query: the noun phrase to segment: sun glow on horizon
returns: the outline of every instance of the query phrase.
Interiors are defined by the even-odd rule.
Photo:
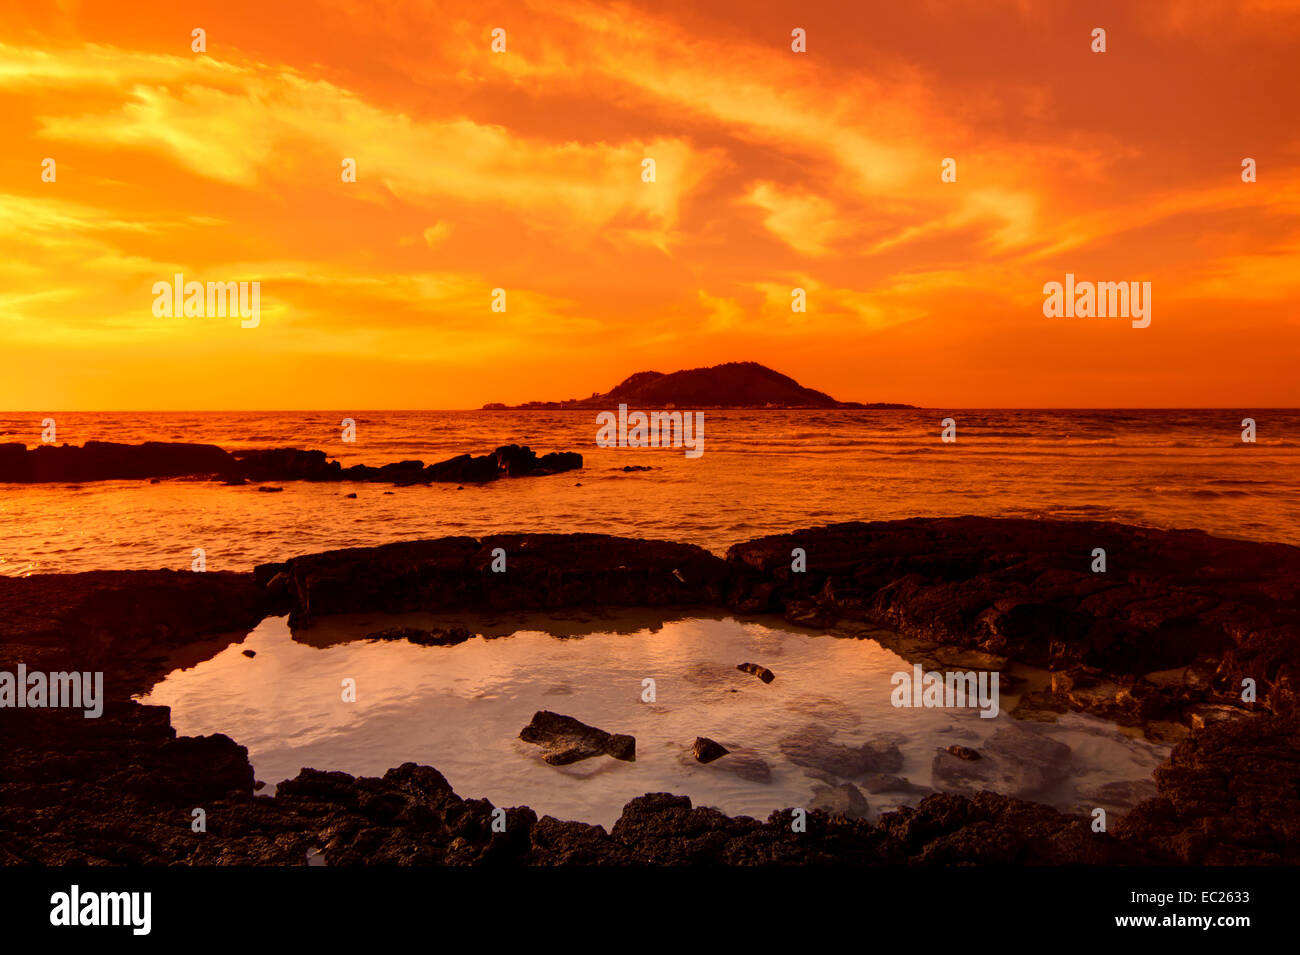
[[[554,0],[480,4],[435,3],[379,12],[347,0],[226,5],[69,2],[40,6],[0,2],[0,300],[0,406],[9,410],[452,408],[584,397],[640,372],[755,360],[842,400],[904,402],[923,407],[1292,407],[1300,405],[1300,139],[1292,108],[1300,89],[1300,3],[1158,0],[1137,10],[1116,1],[1080,11],[1042,0],[1001,0],[965,10],[927,2],[867,10],[843,1],[802,8]],[[1149,281],[1154,310],[1149,328],[1111,319],[1043,316],[1043,285],[1070,274],[1092,282]],[[202,283],[260,282],[260,321],[252,328],[227,315],[156,316],[151,288],[179,273]],[[1109,49],[1094,54],[1089,34],[1105,25]],[[791,50],[793,28],[806,30],[807,52]],[[1257,162],[1257,182],[1242,181],[1244,158]],[[804,290],[806,311],[791,310],[792,289]],[[505,52],[493,51],[493,28],[506,30]],[[951,157],[956,181],[940,178]]]

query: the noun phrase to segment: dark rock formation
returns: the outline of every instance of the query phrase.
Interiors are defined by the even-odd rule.
[[[158,478],[194,475],[217,476],[235,473],[234,461],[226,451],[213,445],[153,442],[135,445],[98,441],[88,441],[81,447],[69,445],[40,445],[29,451],[24,444],[13,443],[0,445],[0,482],[70,482]]]
[[[1159,795],[1133,809],[1114,829],[1119,837],[1146,845],[1168,863],[1189,865],[1300,864],[1300,722],[1293,718],[1262,717],[1258,719],[1218,722],[1206,725],[1175,747],[1168,762],[1155,772]]]
[[[726,755],[730,752],[726,747],[707,737],[697,737],[692,746],[692,754],[697,761],[704,764],[710,763]]]
[[[551,452],[539,458],[530,448],[512,444],[477,458],[467,454],[426,466],[419,460],[400,461],[380,466],[354,465],[345,469],[338,461],[328,459],[324,451],[288,448],[227,451],[212,445],[151,442],[135,445],[88,441],[82,447],[43,445],[29,451],[23,444],[0,444],[0,482],[76,482],[121,479],[153,479],[184,476],[213,478],[234,486],[252,482],[303,480],[311,482],[360,481],[406,485],[438,482],[481,483],[502,478],[544,476],[582,468],[583,456],[574,452]],[[257,490],[271,492],[283,488],[263,487]]]
[[[559,401],[535,401],[512,407],[499,403],[484,404],[484,410],[556,410],[579,409],[614,410],[622,402],[633,410],[669,408],[752,408],[897,409],[914,407],[909,405],[885,403],[866,404],[838,401],[826,394],[800,385],[793,379],[755,362],[733,362],[710,367],[678,371],[670,374],[649,371],[634,373],[606,394],[594,394],[588,398]]]
[[[1243,678],[1254,679],[1268,707],[1294,709],[1300,684],[1300,547],[1216,538],[1197,531],[1164,531],[1100,522],[1045,521],[965,517],[840,524],[761,539],[729,548],[727,560],[737,568],[729,603],[739,612],[784,611],[812,601],[830,618],[863,621],[913,637],[974,648],[1062,672],[1081,688],[1103,676],[1095,693],[1077,693],[1072,703],[1132,723],[1180,712],[1191,702],[1239,703]],[[1174,687],[1152,683],[1145,674],[1190,667],[1186,681]],[[791,573],[790,553],[795,546],[807,550],[807,572]],[[1109,572],[1091,573],[1092,549],[1105,548]]]
[[[414,644],[429,646],[450,646],[465,642],[475,636],[473,632],[465,628],[458,627],[425,629],[409,627],[395,627],[369,634],[366,639],[389,640],[406,640]]]
[[[697,546],[586,534],[556,535],[534,534],[468,538],[449,538],[325,552],[257,568],[258,579],[267,583],[271,599],[297,625],[322,614],[373,611],[390,613],[475,608],[514,609],[552,609],[584,605],[670,605],[714,603],[726,589],[727,565]],[[493,551],[499,547],[507,553],[507,572],[492,572]]]
[[[284,448],[270,449],[241,450],[233,452],[238,471],[242,477],[249,481],[290,480],[325,481],[342,479],[340,462],[328,460],[324,451]]]
[[[105,693],[111,698],[127,699],[133,693],[144,692],[171,669],[165,657],[205,635],[252,629],[269,610],[265,594],[250,574],[161,570],[157,571],[107,571],[0,578],[0,669],[13,670],[19,662],[33,669],[54,670],[64,668],[105,671]]]
[[[1243,864],[1300,862],[1300,724],[1295,705],[1298,548],[1110,525],[964,519],[848,525],[739,545],[725,564],[695,547],[588,535],[519,535],[484,539],[455,538],[313,555],[239,574],[146,571],[0,578],[0,668],[103,669],[108,700],[101,718],[85,719],[79,710],[0,710],[0,864],[304,864],[311,849],[328,864]],[[974,773],[1022,772],[1025,792],[1051,780],[1012,768],[1016,762],[1051,765],[1061,754],[1031,752],[1014,740],[991,738],[976,762],[940,752],[962,794],[936,794],[871,823],[809,811],[806,832],[793,832],[789,808],[760,821],[693,806],[686,797],[652,793],[631,801],[612,830],[542,817],[526,807],[507,808],[507,832],[493,832],[491,803],[459,798],[435,769],[407,764],[374,779],[306,769],[273,797],[259,796],[245,750],[224,736],[177,738],[164,709],[131,702],[171,668],[166,655],[183,648],[191,658],[236,641],[267,613],[631,604],[718,603],[727,596],[735,607],[781,611],[795,601],[812,601],[832,616],[899,628],[913,635],[1057,668],[1052,698],[1066,705],[1153,719],[1146,725],[1183,738],[1154,779],[1158,792],[1098,834],[1087,817],[983,791]],[[901,756],[887,739],[853,747],[816,728],[792,734],[781,747],[810,767],[859,780],[870,791],[902,791]],[[792,542],[808,548],[808,575],[786,574]],[[1091,546],[1107,547],[1110,576],[1087,572]],[[1243,705],[1238,686],[1245,675],[1258,680],[1259,703]],[[491,548],[509,552],[509,573],[491,574]],[[753,755],[735,751],[709,765],[726,772]],[[191,831],[191,810],[207,811],[208,833]]]
[[[338,461],[326,459],[325,452],[316,450],[280,449],[237,451],[233,453],[243,476],[250,480],[359,481],[411,485],[439,482],[456,483],[484,483],[502,478],[542,476],[578,469],[583,466],[582,456],[574,452],[553,452],[539,457],[527,446],[509,445],[479,457],[464,454],[427,466],[420,460],[406,460],[375,467],[357,464],[344,468]]]
[[[599,755],[608,755],[621,761],[635,761],[635,738],[625,734],[612,734],[585,724],[575,718],[546,711],[538,711],[519,735],[522,740],[542,746],[544,761],[552,765],[565,765]]]

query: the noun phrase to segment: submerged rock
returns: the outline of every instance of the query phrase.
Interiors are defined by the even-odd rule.
[[[742,752],[732,751],[724,758],[720,759],[711,765],[718,770],[730,773],[748,782],[768,785],[771,781],[771,769],[767,761],[750,752]]]
[[[833,732],[819,725],[810,725],[798,733],[785,736],[778,744],[780,750],[791,762],[848,779],[871,773],[895,773],[903,766],[903,755],[896,742],[881,737],[856,746],[851,746],[832,742]]]
[[[543,752],[542,759],[550,765],[565,765],[599,755],[608,755],[618,760],[635,761],[635,737],[623,734],[612,734],[585,724],[575,718],[546,711],[538,711],[518,736],[525,741],[541,745]]]
[[[935,792],[932,788],[914,783],[906,778],[890,774],[868,774],[863,781],[863,786],[870,794],[889,793],[901,793],[909,795],[928,794]]]
[[[1014,724],[999,729],[983,746],[978,759],[959,754],[975,752],[960,746],[937,750],[932,767],[934,784],[944,791],[973,793],[982,790],[1005,792],[1019,798],[1030,798],[1041,795],[1061,779],[1070,754],[1070,746]]]
[[[771,783],[772,777],[770,765],[755,752],[747,747],[730,749],[725,754],[708,762],[709,772],[713,773],[724,772],[750,783],[766,785]],[[701,761],[697,760],[693,749],[681,749],[678,760],[683,767],[697,767]]]
[[[832,816],[838,816],[850,819],[867,819],[870,812],[869,802],[859,789],[850,782],[835,786],[819,786],[814,788],[809,805],[810,809],[823,811]]]

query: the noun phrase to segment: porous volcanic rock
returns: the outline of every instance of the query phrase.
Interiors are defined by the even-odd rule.
[[[587,534],[520,534],[490,536],[479,541],[466,536],[324,552],[257,567],[257,578],[268,586],[269,599],[297,625],[324,614],[377,611],[391,613],[469,609],[538,610],[587,605],[653,606],[713,603],[726,588],[727,566],[722,560],[694,545]],[[505,573],[492,570],[498,548],[506,553]]]
[[[1103,675],[1112,686],[1079,695],[1070,705],[1100,708],[1131,723],[1156,718],[1197,702],[1239,703],[1243,679],[1254,679],[1261,703],[1275,711],[1295,709],[1300,689],[1300,547],[1219,538],[1197,531],[1149,529],[1113,523],[962,517],[837,524],[766,537],[730,547],[726,559],[736,567],[728,605],[743,612],[782,611],[815,603],[824,617],[858,621],[929,641],[974,648],[1040,667]],[[1176,688],[1150,685],[1144,674],[1182,667],[1209,667],[1209,681],[1193,679]],[[807,551],[807,571],[791,572],[790,553],[795,546]],[[1092,550],[1106,549],[1108,572],[1091,573]]]
[[[956,518],[841,525],[736,546],[725,563],[695,547],[588,535],[511,535],[487,539],[457,538],[311,555],[242,574],[142,571],[0,577],[0,669],[104,670],[107,701],[101,718],[85,719],[80,710],[0,710],[0,864],[305,864],[310,851],[327,864],[1244,864],[1300,862],[1300,721],[1296,707],[1297,548],[1106,524]],[[1158,792],[1098,834],[1086,816],[983,791],[936,794],[872,823],[808,811],[804,831],[795,831],[789,807],[761,821],[694,806],[684,795],[650,794],[630,801],[612,830],[508,807],[506,832],[495,832],[491,803],[459,798],[436,769],[407,763],[375,779],[307,768],[271,796],[256,795],[246,750],[224,736],[176,737],[165,709],[131,701],[169,671],[168,654],[184,649],[190,660],[239,640],[267,613],[600,605],[719,604],[725,597],[734,609],[783,610],[788,602],[810,600],[829,614],[1055,669],[1053,698],[1065,705],[1126,713],[1180,742],[1154,777]],[[835,744],[820,731],[794,732],[793,749],[851,771],[864,765],[859,747]],[[891,784],[887,746],[862,777],[868,789]],[[809,550],[808,575],[784,575],[794,540]],[[1107,547],[1109,574],[1091,575],[1087,562],[1093,546]],[[508,573],[490,571],[494,546],[508,551]],[[1259,701],[1241,701],[1241,679],[1257,681]],[[999,747],[983,745],[973,768],[996,761]],[[192,809],[203,807],[208,832],[192,832]],[[709,767],[722,769],[742,754],[731,753]]]

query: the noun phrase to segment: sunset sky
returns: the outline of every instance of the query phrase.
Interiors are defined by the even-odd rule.
[[[0,2],[0,410],[471,408],[487,402],[586,396],[643,369],[666,371],[736,360],[757,360],[838,398],[931,406],[1300,406],[1300,2],[1289,0],[862,2],[449,3],[301,2]],[[151,286],[180,272],[193,281],[261,281],[261,325],[242,329],[237,318],[155,318]],[[1116,319],[1044,317],[1042,286],[1070,272],[1080,280],[1152,282],[1151,327]],[[807,313],[790,311],[791,288],[807,289]],[[1093,27],[1107,29],[1107,53],[1091,52]],[[1258,161],[1258,182],[1241,181],[1242,158]],[[957,182],[939,181],[943,158],[957,160]],[[807,54],[791,51],[793,28],[807,30]],[[357,182],[340,181],[343,158],[356,159]],[[206,30],[207,53],[191,52],[193,28]],[[507,52],[491,51],[494,27],[506,29]],[[506,313],[489,308],[496,287],[507,290]],[[656,160],[656,182],[642,182],[643,158]],[[41,181],[44,158],[56,160],[57,181]]]

